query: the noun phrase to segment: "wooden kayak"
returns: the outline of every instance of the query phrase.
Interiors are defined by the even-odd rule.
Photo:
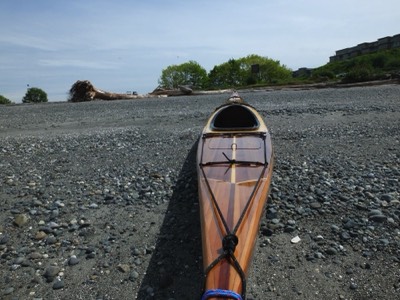
[[[261,220],[266,204],[273,168],[273,152],[271,143],[270,134],[260,114],[251,106],[243,102],[238,94],[234,93],[227,103],[217,108],[208,120],[200,138],[197,153],[197,165],[204,271],[205,281],[202,299],[232,299],[241,300],[245,299],[246,289],[246,280],[254,250]]]

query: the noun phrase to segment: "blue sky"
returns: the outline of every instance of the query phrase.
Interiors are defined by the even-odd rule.
[[[75,81],[88,79],[98,88],[112,92],[123,92],[135,90],[142,94],[150,92],[157,87],[161,71],[168,66],[195,60],[209,72],[214,66],[233,58],[256,54],[274,59],[294,70],[300,67],[317,67],[327,63],[336,50],[400,33],[400,0],[341,0],[333,1],[311,0],[274,1],[262,0],[138,0],[0,0],[0,94],[16,102],[20,102],[26,91],[27,84],[47,91],[49,101],[63,101],[67,99],[67,92]]]

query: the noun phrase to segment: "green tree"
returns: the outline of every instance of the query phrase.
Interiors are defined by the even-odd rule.
[[[236,59],[230,59],[229,61],[214,67],[209,74],[209,79],[210,87],[215,88],[238,87],[253,84],[268,84],[282,82],[286,81],[292,77],[292,71],[278,61],[252,54],[246,57]],[[252,65],[257,65],[258,73],[252,73]]]
[[[281,65],[279,61],[253,54],[240,59],[242,69],[246,71],[247,76],[252,76],[256,82],[264,84],[267,83],[276,83],[282,81],[289,80],[292,76],[292,71],[285,66],[286,65]],[[256,74],[251,74],[251,69],[252,65],[258,65],[259,72]]]
[[[34,87],[30,88],[29,87],[25,95],[22,100],[23,103],[33,103],[48,102],[47,95],[42,89]]]
[[[230,60],[226,62],[214,67],[210,72],[208,76],[209,80],[210,87],[214,88],[218,88],[235,87],[243,85],[243,79],[245,75],[242,68],[240,61],[234,59],[230,59]]]
[[[159,84],[164,88],[177,88],[181,85],[187,85],[192,87],[196,89],[200,89],[206,87],[207,83],[207,74],[206,70],[202,67],[195,61],[191,61],[178,65],[172,65],[162,70],[161,76],[159,80]]]
[[[3,104],[11,104],[11,101],[7,98],[1,95],[0,96],[0,105]]]

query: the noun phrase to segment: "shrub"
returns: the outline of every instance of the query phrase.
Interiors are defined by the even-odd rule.
[[[388,60],[386,64],[387,69],[392,70],[400,70],[400,58],[397,58],[393,57],[389,59]]]
[[[48,102],[47,95],[42,89],[33,87],[31,88],[29,88],[26,93],[22,100],[23,103],[33,103]]]
[[[312,77],[315,81],[320,82],[328,81],[333,79],[335,78],[335,74],[331,71],[330,70],[322,69],[318,70],[318,69],[312,72]]]
[[[366,66],[357,66],[345,75],[342,81],[344,83],[349,83],[362,82],[367,81],[375,79],[374,78],[373,72],[370,67]]]
[[[7,98],[1,95],[0,96],[0,104],[11,104],[11,101]]]

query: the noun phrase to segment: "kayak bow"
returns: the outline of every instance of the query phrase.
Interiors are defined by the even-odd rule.
[[[234,93],[229,99],[227,103],[217,108],[210,117],[202,132],[197,151],[197,164],[203,255],[203,261],[205,280],[204,292],[202,299],[227,299],[244,300],[246,292],[246,280],[256,241],[261,218],[263,214],[269,190],[273,166],[273,154],[270,135],[266,126],[258,112],[251,106],[243,102],[238,94]]]

